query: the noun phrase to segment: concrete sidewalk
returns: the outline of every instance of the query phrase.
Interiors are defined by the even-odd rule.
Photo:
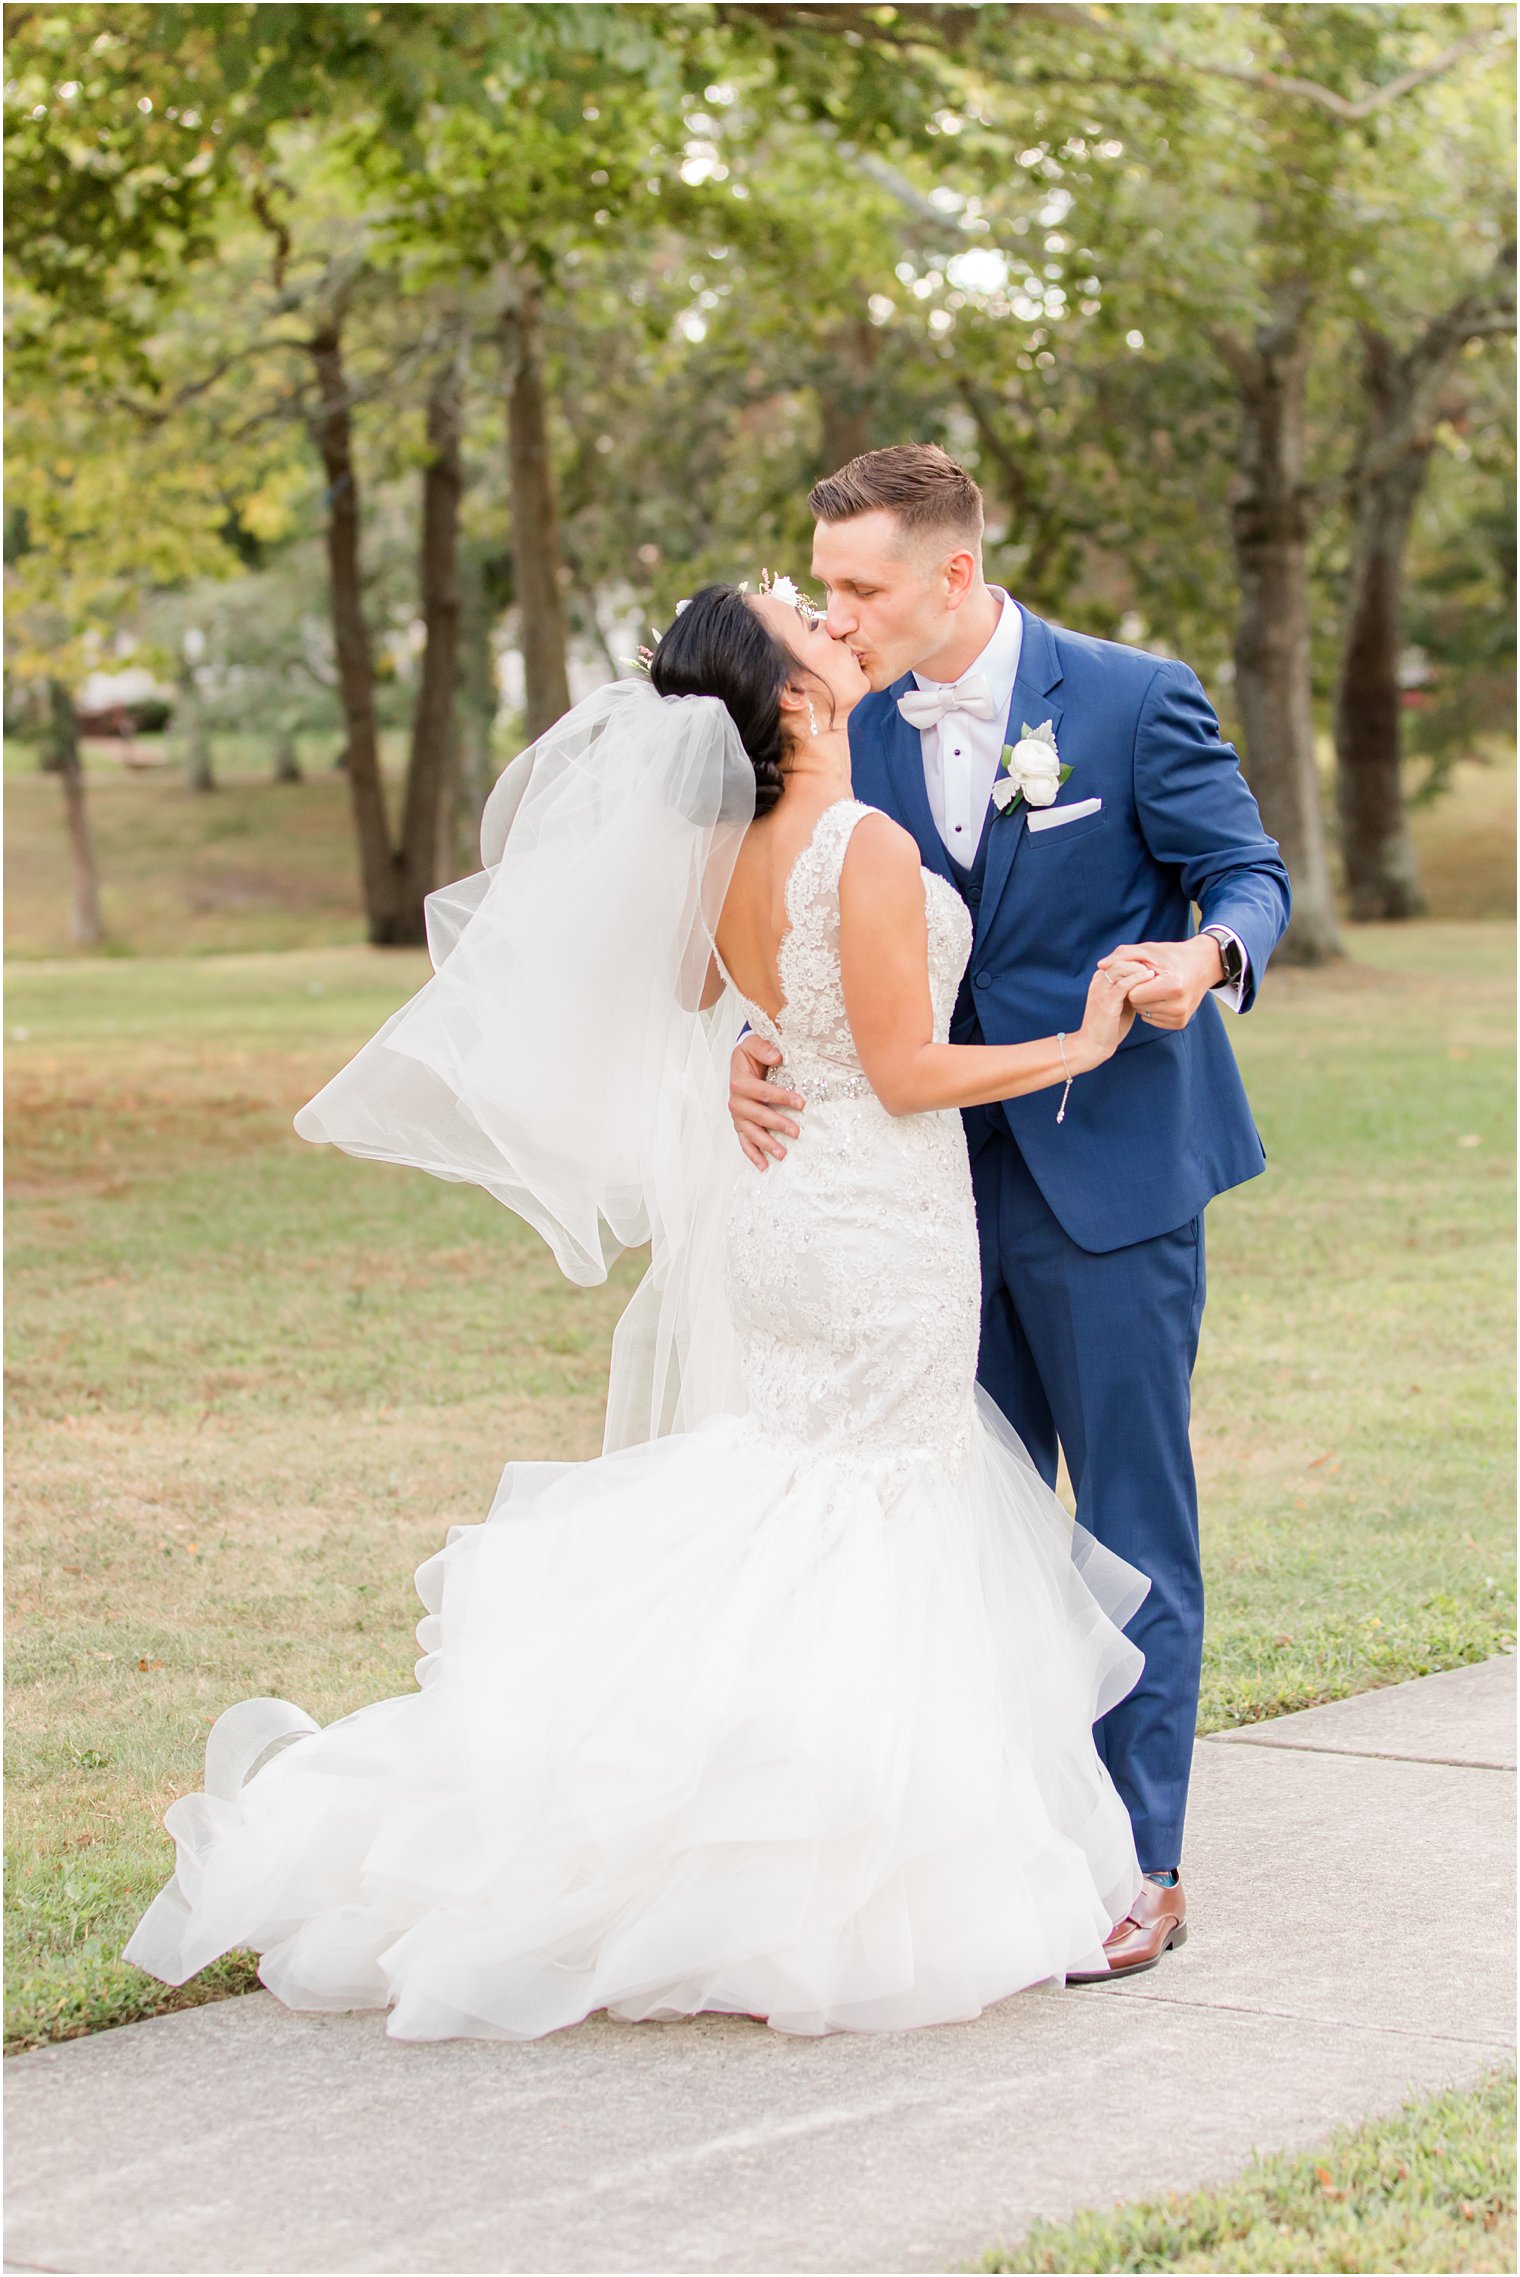
[[[386,2040],[379,2017],[294,2017],[260,1994],[28,2054],[8,2063],[8,2268],[82,2272],[914,2271],[954,2269],[1034,2219],[1224,2179],[1258,2149],[1304,2147],[1340,2122],[1387,2110],[1410,2092],[1470,2081],[1509,2050],[1512,2034],[1514,1661],[1501,1659],[1198,1743],[1188,1862],[1194,1936],[1186,1949],[1131,1984],[1026,1994],[966,2025],[898,2035],[792,2042],[738,2019],[624,2028],[601,2018],[542,2043],[406,2045]]]

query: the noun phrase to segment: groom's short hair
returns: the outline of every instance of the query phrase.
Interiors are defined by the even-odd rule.
[[[967,472],[940,447],[930,444],[903,444],[861,454],[813,487],[808,504],[816,521],[838,523],[881,509],[892,513],[909,536],[946,532],[978,546],[984,525],[982,493]]]

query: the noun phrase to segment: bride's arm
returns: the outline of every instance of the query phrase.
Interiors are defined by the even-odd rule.
[[[1065,1035],[1065,1059],[1056,1036],[1011,1046],[959,1046],[935,1043],[928,973],[927,920],[918,849],[913,839],[887,816],[864,817],[851,835],[840,881],[842,975],[847,1015],[860,1062],[881,1104],[894,1115],[996,1102],[1056,1085],[1110,1058],[1135,1016],[1126,1001],[1126,987],[1150,976],[1146,966],[1093,976],[1082,1027]]]

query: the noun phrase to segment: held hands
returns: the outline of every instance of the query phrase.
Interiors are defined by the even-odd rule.
[[[1119,951],[1104,960],[1094,973],[1088,992],[1082,1027],[1076,1039],[1086,1068],[1096,1067],[1111,1057],[1134,1022],[1136,993],[1156,983],[1156,967],[1137,951]]]
[[[1199,935],[1185,941],[1122,945],[1099,963],[1100,974],[1119,963],[1146,962],[1152,969],[1153,977],[1131,990],[1129,999],[1136,1013],[1150,1025],[1161,1029],[1179,1031],[1188,1025],[1206,995],[1223,979],[1223,962],[1218,941],[1211,935]]]
[[[777,1048],[756,1034],[744,1035],[732,1053],[729,1109],[742,1150],[753,1166],[764,1171],[770,1159],[784,1160],[786,1150],[781,1138],[796,1139],[800,1127],[785,1110],[801,1110],[805,1102],[799,1093],[781,1090],[765,1081],[765,1070],[780,1063],[781,1055]]]

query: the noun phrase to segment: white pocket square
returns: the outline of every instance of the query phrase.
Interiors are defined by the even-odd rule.
[[[1054,806],[1042,809],[1029,809],[1026,827],[1032,832],[1046,831],[1099,812],[1103,804],[1102,799],[1094,797],[1065,806]]]

